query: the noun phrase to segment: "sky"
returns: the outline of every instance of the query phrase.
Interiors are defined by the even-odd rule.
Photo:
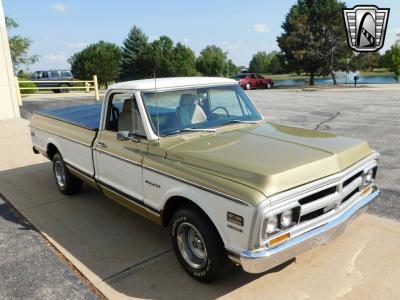
[[[217,45],[224,49],[235,64],[247,66],[253,54],[259,51],[279,50],[275,39],[282,33],[281,25],[291,6],[297,2],[296,0],[254,0],[250,1],[224,0],[179,1],[175,0],[140,0],[115,0],[111,1],[101,0],[2,0],[5,14],[15,19],[20,26],[10,34],[19,34],[32,40],[31,53],[40,55],[39,62],[29,67],[31,71],[42,69],[69,69],[67,59],[73,54],[91,43],[103,40],[121,45],[133,25],[139,26],[152,41],[162,35],[167,35],[175,42],[182,42],[194,50],[197,56],[207,45]],[[388,49],[396,39],[396,34],[400,32],[400,0],[368,1],[345,1],[348,8],[358,4],[374,4],[382,8],[391,8],[385,44],[383,50]]]

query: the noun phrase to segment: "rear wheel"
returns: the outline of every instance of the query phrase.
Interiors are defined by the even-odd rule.
[[[71,90],[68,89],[69,85],[64,83],[65,84],[61,84],[60,86],[60,90],[59,88],[60,93],[67,93]],[[65,88],[66,86],[68,88]],[[63,86],[64,88],[62,88]]]
[[[272,87],[271,83],[269,81],[266,85],[266,89],[271,89]]]
[[[228,265],[228,259],[222,242],[214,226],[201,214],[195,210],[187,208],[183,208],[175,213],[171,221],[170,226],[172,242],[175,253],[186,272],[196,279],[203,282],[209,282],[214,280],[224,272]]]
[[[82,181],[72,175],[68,170],[62,157],[60,153],[56,153],[53,157],[53,171],[56,181],[57,186],[61,192],[67,195],[77,194],[81,189]]]

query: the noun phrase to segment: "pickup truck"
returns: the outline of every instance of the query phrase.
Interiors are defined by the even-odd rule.
[[[61,192],[68,195],[78,193],[83,182],[98,190],[119,203],[158,224],[169,228],[173,248],[180,263],[189,274],[200,281],[209,282],[222,275],[232,261],[249,273],[260,273],[286,262],[315,245],[324,244],[338,236],[352,219],[366,209],[379,193],[375,183],[379,154],[370,148],[364,141],[311,130],[275,124],[265,120],[236,80],[222,78],[191,77],[140,80],[117,83],[108,88],[102,103],[41,111],[33,114],[30,127],[34,152],[43,154],[51,160],[56,184]]]

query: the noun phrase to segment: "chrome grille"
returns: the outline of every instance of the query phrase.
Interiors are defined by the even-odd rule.
[[[345,196],[341,202],[341,204],[342,204],[353,197],[356,194],[361,190],[360,187],[358,187],[356,188],[346,196]]]
[[[356,205],[361,198],[361,194],[363,182],[363,175],[365,170],[374,169],[373,175],[376,179],[378,153],[374,153],[341,172],[334,174],[295,188],[290,190],[285,191],[272,196],[266,201],[259,206],[259,217],[256,222],[257,229],[255,230],[254,243],[254,247],[258,247],[267,245],[270,239],[276,235],[272,235],[266,238],[264,225],[269,216],[278,214],[288,209],[295,207],[300,208],[300,213],[298,216],[298,223],[286,230],[279,231],[279,233],[290,232],[290,238],[295,237],[327,223],[333,220]]]
[[[357,173],[346,180],[344,181],[343,186],[344,187],[345,187],[355,180],[356,179],[362,175],[362,171],[361,171]]]
[[[300,223],[311,221],[341,207],[351,202],[359,195],[362,187],[362,171],[359,171],[346,177],[337,184],[320,190],[305,197],[298,200],[298,201],[301,206]]]
[[[335,193],[337,189],[336,185],[332,187],[313,194],[304,198],[300,199],[299,202],[302,205],[315,201],[328,196]]]

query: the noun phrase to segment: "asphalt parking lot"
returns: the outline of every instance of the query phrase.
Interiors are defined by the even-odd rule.
[[[400,164],[400,89],[387,89],[381,87],[367,89],[357,88],[347,88],[332,90],[310,91],[303,91],[292,89],[260,90],[250,91],[249,95],[266,118],[274,122],[324,131],[365,140],[377,151],[381,154],[377,182],[381,189],[382,195],[371,208],[370,212],[377,215],[400,220]]]
[[[0,267],[0,298],[5,299],[23,299],[28,297],[32,299],[99,299],[97,295],[81,281],[82,277],[75,273],[71,269],[65,261],[60,259],[53,247],[50,247],[37,231],[25,219],[0,197]]]
[[[306,91],[293,89],[257,90],[247,92],[268,120],[275,122],[332,132],[368,140],[373,147],[382,154],[378,182],[382,190],[382,195],[370,209],[369,213],[386,218],[364,215],[354,222],[341,237],[326,247],[320,247],[302,255],[293,263],[260,275],[247,274],[238,269],[221,281],[211,285],[203,285],[190,279],[181,269],[174,257],[166,232],[107,199],[99,193],[87,187],[77,197],[63,197],[55,188],[50,169],[50,163],[30,152],[29,135],[25,121],[9,124],[8,135],[0,132],[0,138],[8,136],[7,152],[0,158],[0,190],[7,198],[34,226],[53,245],[107,298],[185,299],[244,298],[264,299],[268,295],[275,299],[333,299],[337,298],[358,299],[400,298],[397,279],[400,275],[400,224],[385,218],[400,220],[399,188],[396,184],[400,181],[399,137],[400,89],[350,89]],[[10,268],[8,276],[17,278],[23,266],[32,268],[32,275],[44,268],[57,270],[60,264],[65,267],[58,278],[72,278],[77,287],[59,282],[60,296],[64,289],[73,289],[77,294],[71,298],[93,297],[88,286],[77,284],[75,271],[67,266],[63,260],[51,259],[49,265],[31,264],[27,261],[17,260],[13,256],[31,245],[22,240],[18,245],[4,244],[7,250],[0,253],[0,260],[16,261],[19,268]],[[26,119],[36,109],[94,102],[90,97],[59,96],[55,98],[50,96],[25,98],[21,113]],[[38,277],[42,285],[48,287],[48,295],[57,298],[49,277]],[[19,295],[29,295],[24,276],[20,276]],[[19,229],[10,226],[5,232],[1,225],[0,235],[7,239]],[[15,289],[15,285],[6,283],[0,286],[0,299],[9,289]],[[47,253],[49,246],[42,242],[39,253]],[[34,235],[33,240],[40,240],[39,236]],[[43,255],[51,257],[53,252]],[[5,220],[7,224],[13,221]]]

